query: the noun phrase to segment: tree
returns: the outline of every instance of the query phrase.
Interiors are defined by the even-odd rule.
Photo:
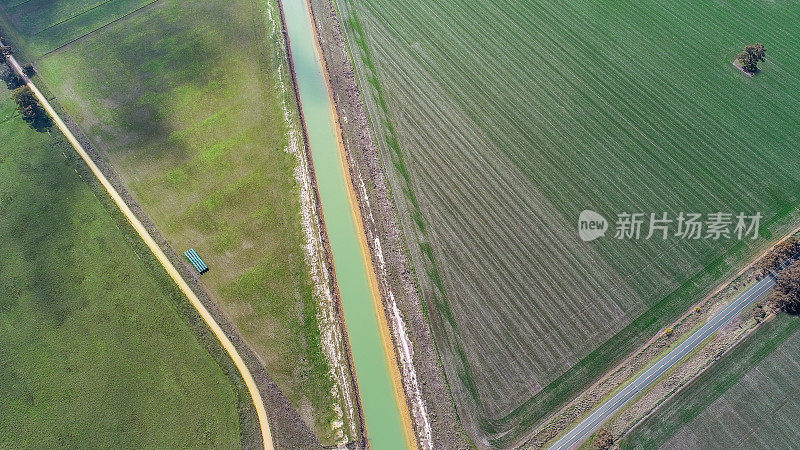
[[[755,73],[759,70],[757,64],[765,60],[765,56],[766,50],[764,45],[759,43],[752,45],[747,45],[743,51],[737,57],[738,60],[743,70],[749,73]]]
[[[593,443],[594,448],[598,450],[606,450],[612,448],[614,443],[614,439],[611,431],[604,427],[600,427],[597,431],[594,438]]]
[[[771,303],[778,309],[793,314],[800,314],[800,261],[794,261],[785,269],[781,271],[778,275],[776,286],[770,297]]]
[[[767,275],[775,270],[788,259],[800,251],[800,239],[794,236],[792,236],[777,244],[760,259],[756,266],[759,278]]]
[[[34,67],[31,63],[25,63],[23,66],[23,71],[28,77],[32,77],[35,75],[36,71]]]
[[[52,122],[49,117],[39,103],[32,90],[27,85],[16,88],[12,93],[12,98],[17,104],[18,109],[24,119],[32,125],[32,127],[38,131],[44,131],[52,126]]]
[[[14,71],[6,64],[0,63],[0,76],[10,90],[13,90],[25,84],[23,79]]]
[[[35,96],[32,90],[27,86],[22,86],[15,89],[12,93],[12,99],[16,102],[19,107],[38,105],[38,101]]]

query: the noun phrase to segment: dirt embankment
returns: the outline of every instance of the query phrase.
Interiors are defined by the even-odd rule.
[[[391,192],[365,108],[362,96],[340,19],[331,0],[309,0],[333,95],[352,183],[356,191],[374,268],[379,280],[379,289],[387,321],[390,326],[409,407],[420,448],[465,448],[471,446],[460,425],[436,350],[432,334],[423,310],[404,239],[396,214]]]

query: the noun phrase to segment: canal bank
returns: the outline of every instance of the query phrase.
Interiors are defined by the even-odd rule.
[[[365,52],[367,47],[356,41],[358,19],[349,0],[308,0],[332,95],[339,120],[338,124],[349,164],[350,176],[358,198],[363,223],[384,308],[387,313],[401,372],[418,445],[422,449],[445,448],[469,448],[473,445],[462,428],[436,347],[428,318],[426,304],[419,291],[418,280],[409,249],[414,243],[414,237],[407,236],[401,223],[410,217],[401,217],[390,183],[395,165],[387,140],[385,124],[390,118],[383,115],[373,80],[377,75],[363,62],[370,59]],[[405,225],[413,228],[417,224],[409,221]]]
[[[377,279],[373,266],[349,169],[327,76],[308,6],[305,0],[283,0],[281,4],[298,97],[318,193],[327,233],[343,315],[351,348],[353,371],[356,375],[367,439],[373,448],[416,448],[416,443],[388,324],[378,290]]]

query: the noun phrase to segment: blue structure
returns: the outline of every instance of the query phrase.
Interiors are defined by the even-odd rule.
[[[185,255],[187,258],[199,273],[202,274],[209,270],[209,268],[199,256],[193,248],[185,252]]]

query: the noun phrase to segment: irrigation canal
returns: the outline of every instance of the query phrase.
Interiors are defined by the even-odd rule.
[[[338,129],[331,99],[306,0],[283,0],[282,4],[299,93],[321,202],[333,257],[340,295],[352,352],[369,442],[374,449],[406,448],[408,443],[401,410],[406,408],[402,393],[396,393],[389,364],[395,364],[394,355],[388,353],[382,339],[379,321],[383,314],[373,296],[378,294],[369,286],[372,268],[359,234],[363,232],[351,199],[349,175],[345,173],[342,151],[337,137]]]

